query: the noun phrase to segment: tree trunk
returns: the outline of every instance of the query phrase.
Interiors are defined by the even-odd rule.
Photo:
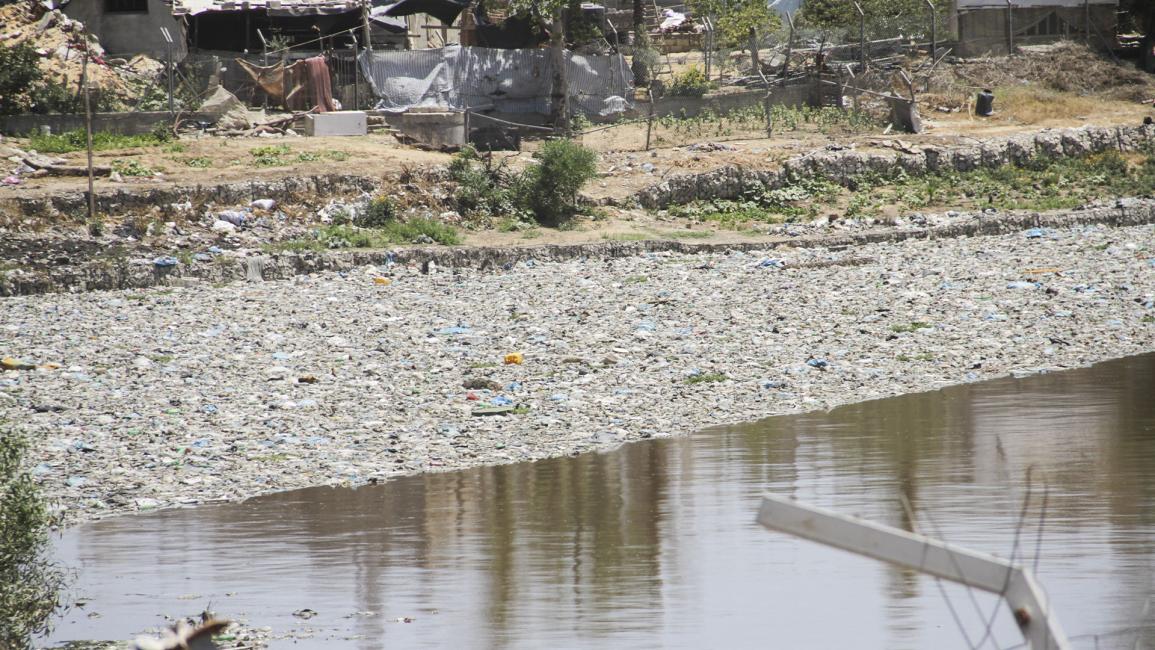
[[[647,30],[646,26],[644,6],[644,0],[633,0],[633,20],[632,18],[634,37],[634,44],[636,45],[640,36]]]
[[[555,130],[562,134],[567,134],[569,130],[569,114],[566,71],[565,73],[565,40],[563,10],[561,6],[553,11],[552,20],[550,51],[551,49],[552,81],[551,116]]]

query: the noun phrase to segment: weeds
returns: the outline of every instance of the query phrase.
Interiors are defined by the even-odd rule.
[[[366,228],[349,225],[330,225],[316,231],[313,237],[279,242],[266,246],[267,251],[321,251],[329,249],[352,248],[373,249],[405,244],[436,243],[446,245],[460,244],[461,238],[456,228],[428,218],[414,218],[403,222],[394,220],[388,221],[378,227]]]
[[[148,167],[136,160],[130,160],[126,161],[117,159],[112,162],[112,171],[118,173],[122,176],[131,177],[137,177],[150,176],[154,174],[156,170]]]

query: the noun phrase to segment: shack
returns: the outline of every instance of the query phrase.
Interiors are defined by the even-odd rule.
[[[1009,48],[1021,45],[1043,44],[1071,38],[1084,39],[1097,47],[1113,47],[1116,32],[1118,0],[954,0],[953,22],[957,25],[958,41],[956,53],[962,56],[974,56],[986,54],[1006,54]]]

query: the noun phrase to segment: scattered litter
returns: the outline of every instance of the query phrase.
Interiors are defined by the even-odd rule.
[[[163,256],[156,258],[153,262],[154,266],[163,268],[166,267],[172,267],[178,265],[180,261],[176,258],[171,256]]]
[[[523,364],[524,359],[524,355],[521,353],[510,353],[505,355],[503,360],[505,365],[519,365]]]

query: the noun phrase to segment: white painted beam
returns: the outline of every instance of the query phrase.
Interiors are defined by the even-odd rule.
[[[765,527],[876,559],[1003,596],[1032,650],[1069,650],[1070,645],[1043,593],[1029,571],[995,556],[949,545],[941,541],[892,527],[848,516],[774,495],[765,495],[757,520]]]

